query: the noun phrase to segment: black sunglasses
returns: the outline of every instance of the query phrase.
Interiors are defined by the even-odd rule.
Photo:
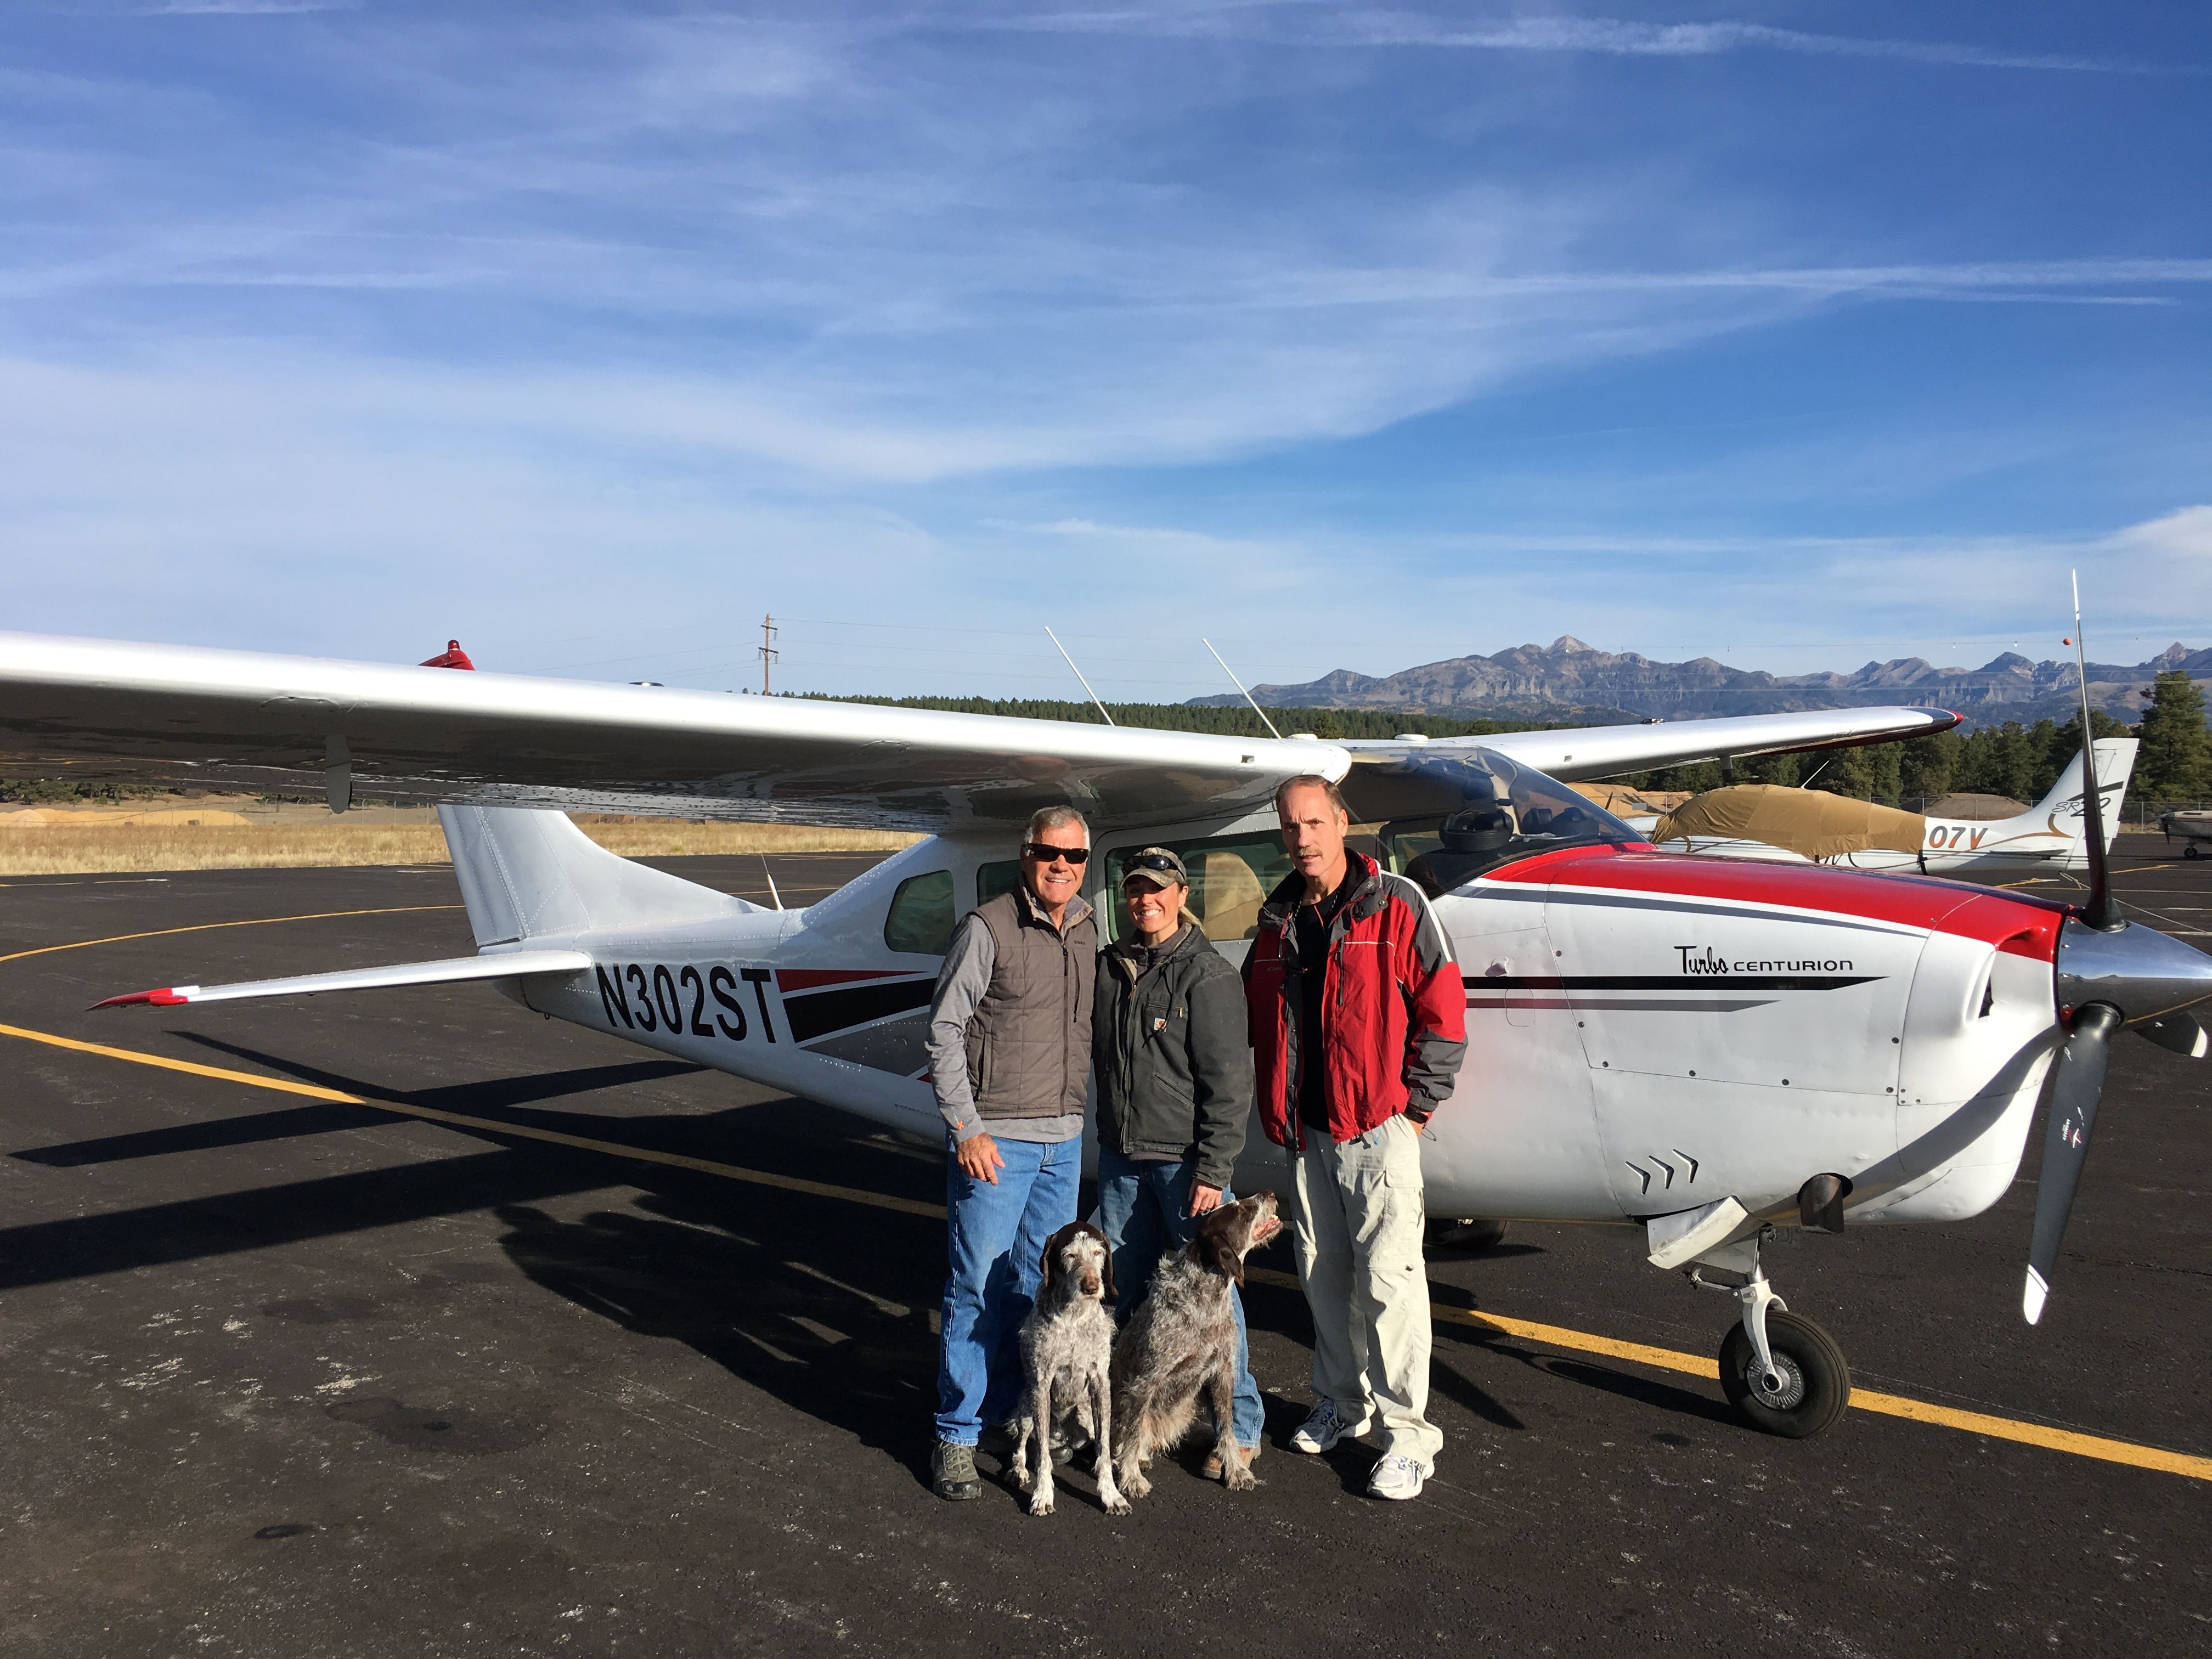
[[[1182,879],[1182,872],[1176,860],[1165,854],[1155,854],[1134,857],[1129,860],[1127,869],[1133,871],[1139,870],[1170,874]]]
[[[1057,860],[1064,860],[1073,866],[1081,866],[1088,860],[1091,848],[1061,848],[1039,842],[1026,842],[1022,849],[1024,856],[1035,858],[1041,861],[1048,863]]]

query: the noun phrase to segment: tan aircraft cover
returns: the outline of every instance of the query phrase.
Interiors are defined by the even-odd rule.
[[[1756,841],[1817,859],[1873,848],[1917,853],[1925,841],[1925,817],[1831,793],[1775,785],[1751,784],[1729,787],[1697,795],[1660,821],[1652,834],[1654,842],[1698,836]]]

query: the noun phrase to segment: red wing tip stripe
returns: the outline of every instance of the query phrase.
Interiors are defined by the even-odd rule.
[[[146,1005],[161,1006],[187,1004],[200,988],[195,986],[159,988],[113,997],[92,1005],[94,1010],[126,1006]]]
[[[878,979],[913,977],[908,970],[781,969],[776,971],[776,981],[779,990],[786,994],[809,991],[840,985]]]

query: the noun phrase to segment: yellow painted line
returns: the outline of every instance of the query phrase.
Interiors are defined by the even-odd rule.
[[[175,1072],[279,1091],[336,1103],[351,1104],[450,1126],[700,1172],[743,1182],[851,1201],[941,1220],[946,1213],[942,1206],[757,1170],[689,1156],[406,1103],[366,1098],[331,1089],[103,1045],[1,1024],[0,1035]]]
[[[331,1089],[95,1043],[1,1024],[1,1036],[167,1070],[334,1103],[350,1104],[465,1129],[549,1144],[939,1220],[946,1214],[942,1206],[744,1168],[689,1156],[410,1104],[367,1098]],[[1850,1404],[1855,1408],[2131,1467],[2212,1481],[2211,1459],[1854,1388]],[[1510,1316],[1432,1304],[1432,1314],[1438,1318],[1552,1346],[1717,1380],[1719,1368],[1715,1358]],[[1247,1274],[1253,1281],[1297,1290],[1294,1274],[1255,1267]]]
[[[2212,1482],[2212,1459],[1954,1407],[1855,1387],[1849,1403],[1854,1408],[2103,1461]],[[1717,1381],[1719,1365],[1715,1358],[1502,1316],[1432,1304],[1432,1314],[1438,1318],[1571,1351],[1593,1353]],[[1251,1269],[1248,1277],[1296,1289],[1296,1276],[1272,1270]]]
[[[0,964],[41,955],[112,943],[227,928],[325,919],[459,909],[465,907],[456,904],[394,907],[253,919],[194,925],[75,941],[0,956]]]

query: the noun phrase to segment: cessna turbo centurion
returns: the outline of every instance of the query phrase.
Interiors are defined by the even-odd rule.
[[[2106,890],[2097,788],[2087,789],[2091,896],[2080,908],[1927,878],[1663,854],[1565,785],[1661,765],[1899,738],[1955,725],[1944,710],[1875,708],[1510,734],[1475,741],[1343,744],[1223,737],[143,645],[0,634],[0,760],[85,776],[168,775],[291,787],[313,776],[337,810],[367,796],[439,801],[477,956],[228,986],[178,985],[112,1000],[159,1006],[480,979],[526,1007],[923,1135],[940,1135],[921,1040],[934,977],[957,915],[1016,880],[1015,838],[1036,806],[1071,801],[1093,825],[1086,896],[1114,927],[1123,861],[1140,844],[1172,846],[1192,872],[1192,912],[1223,954],[1241,960],[1264,896],[1286,872],[1270,797],[1292,775],[1339,779],[1369,846],[1430,892],[1467,985],[1471,1054],[1460,1088],[1423,1138],[1431,1213],[1633,1227],[1652,1263],[1735,1297],[1741,1315],[1720,1347],[1723,1389],[1751,1424],[1795,1437],[1826,1427],[1849,1399],[1848,1364],[1825,1331],[1786,1310],[1760,1267],[1771,1230],[1954,1221],[1987,1209],[2012,1182],[2046,1074],[2057,1069],[2024,1294],[2027,1319],[2041,1315],[2115,1034],[2124,1026],[2192,1057],[2208,1040],[2186,1008],[2212,995],[2212,957],[2119,915]],[[769,910],[605,853],[562,809],[904,828],[930,836],[809,908]],[[1279,1180],[1256,1133],[1240,1182]]]

